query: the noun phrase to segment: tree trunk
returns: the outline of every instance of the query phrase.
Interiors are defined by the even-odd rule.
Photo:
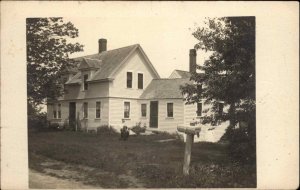
[[[232,130],[236,124],[235,117],[235,103],[230,103],[229,112],[229,118],[230,124],[229,126]]]

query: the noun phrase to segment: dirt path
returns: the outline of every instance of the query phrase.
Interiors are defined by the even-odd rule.
[[[53,189],[57,188],[64,189],[77,189],[82,188],[95,189],[100,187],[89,186],[91,185],[85,185],[80,182],[68,179],[62,179],[37,172],[33,170],[29,170],[29,186],[30,188],[39,189]]]
[[[120,187],[125,188],[131,187],[132,188],[143,188],[145,184],[141,183],[129,170],[126,174],[119,174],[111,172],[104,171],[100,169],[90,167],[81,165],[76,165],[70,164],[45,157],[35,154],[34,156],[36,161],[30,170],[29,180],[30,182],[30,188],[90,188],[116,188]],[[113,179],[115,180],[108,180]]]

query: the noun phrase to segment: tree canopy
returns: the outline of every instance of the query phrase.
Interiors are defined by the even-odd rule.
[[[255,17],[228,17],[224,18],[207,18],[204,23],[206,26],[197,28],[192,34],[199,42],[195,45],[195,49],[212,52],[207,61],[201,66],[196,67],[203,72],[193,73],[191,77],[195,84],[183,86],[181,91],[187,95],[186,100],[190,103],[198,102],[202,99],[206,99],[206,103],[213,105],[211,110],[213,114],[205,118],[204,121],[209,122],[215,122],[215,120],[230,120],[232,126],[238,122],[248,120],[250,113],[255,115]],[[218,101],[223,101],[225,105],[229,106],[229,113],[221,115],[217,114]]]
[[[78,29],[70,22],[65,22],[63,18],[57,17],[59,18],[27,18],[26,21],[27,54],[27,87],[28,103],[35,106],[44,102],[48,98],[56,98],[62,94],[62,87],[59,82],[59,72],[66,68],[72,64],[69,58],[69,54],[75,53],[83,50],[83,46],[78,43],[71,43],[67,41],[69,39],[78,37]]]

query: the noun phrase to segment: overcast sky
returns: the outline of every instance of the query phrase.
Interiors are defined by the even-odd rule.
[[[70,57],[75,57],[97,53],[98,51],[98,39],[103,38],[107,39],[107,49],[110,50],[134,44],[140,44],[143,49],[161,77],[168,77],[174,69],[184,70],[188,71],[189,55],[189,49],[193,48],[197,41],[192,35],[192,33],[196,27],[203,24],[204,17],[200,16],[199,17],[195,16],[192,17],[182,13],[180,17],[168,16],[169,15],[159,16],[159,11],[155,11],[151,16],[151,11],[147,13],[147,15],[138,17],[126,14],[126,10],[122,16],[97,17],[81,18],[74,18],[67,17],[63,19],[66,21],[71,21],[79,30],[79,37],[75,40],[84,45],[84,52],[73,54]],[[202,65],[205,56],[203,51],[197,50],[197,63]]]

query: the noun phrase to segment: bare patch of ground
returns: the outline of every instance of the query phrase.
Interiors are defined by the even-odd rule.
[[[35,189],[54,189],[58,188],[63,189],[69,188],[67,189],[77,189],[86,188],[91,189],[100,188],[98,187],[93,186],[89,185],[86,185],[80,182],[68,179],[62,179],[37,172],[33,170],[29,170],[29,187]]]
[[[43,160],[39,163],[39,171],[34,170],[30,170],[30,174],[29,178],[30,182],[30,188],[93,188],[116,187],[122,186],[125,187],[139,188],[143,188],[144,184],[139,181],[135,176],[133,176],[131,171],[129,171],[125,174],[116,175],[115,173],[101,170],[101,169],[80,165],[69,164],[64,162],[51,159],[38,155],[34,155],[40,159],[38,160]],[[113,185],[107,177],[117,179],[118,183]]]

